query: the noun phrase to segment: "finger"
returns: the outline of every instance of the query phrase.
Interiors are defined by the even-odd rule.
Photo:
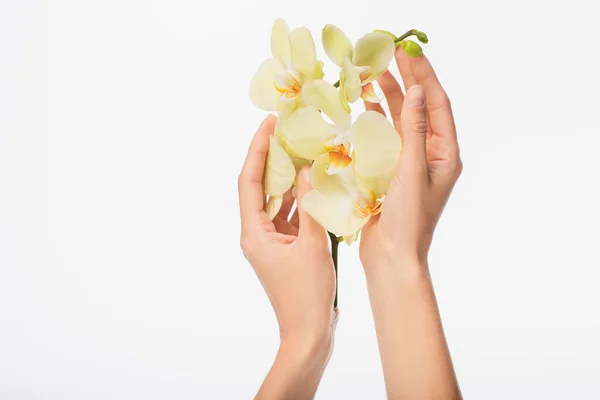
[[[404,96],[401,86],[392,74],[388,70],[378,78],[378,83],[384,94],[390,111],[390,115],[397,130],[400,131],[400,127],[402,107]]]
[[[291,187],[284,195],[282,205],[277,215],[278,216],[287,221],[295,200],[293,195],[292,193],[293,189]]]
[[[416,78],[413,73],[410,61],[410,57],[403,51],[401,47],[398,47],[395,52],[395,57],[398,68],[403,81],[404,87],[406,91],[412,86],[418,83]]]
[[[386,116],[386,113],[380,103],[374,103],[367,101],[363,101],[364,105],[366,110],[369,110],[378,112],[383,115]]]
[[[411,162],[415,161],[422,166],[426,166],[426,146],[427,124],[426,99],[426,94],[424,88],[419,85],[414,85],[408,91],[404,103],[402,113],[401,129],[403,133],[403,153],[410,156]]]
[[[240,209],[242,225],[246,224],[259,216],[263,211],[265,199],[263,184],[263,179],[265,163],[269,147],[269,138],[273,131],[276,120],[275,116],[269,115],[263,122],[254,136],[248,150],[245,162],[239,177],[238,182]]]
[[[291,218],[290,219],[290,224],[296,228],[300,227],[299,226],[299,215],[298,208],[296,208]]]
[[[324,241],[326,244],[327,236],[324,228],[320,225],[303,209],[302,202],[305,195],[313,189],[309,181],[310,171],[310,167],[304,167],[299,173],[297,187],[297,205],[299,220],[299,238],[314,239],[312,240]]]
[[[289,226],[288,217],[291,209],[295,200],[292,194],[292,190],[290,189],[285,193],[283,197],[283,201],[280,209],[276,216],[272,220],[277,232],[289,233]]]
[[[434,70],[429,61],[424,55],[416,58],[410,58],[409,62],[413,74],[419,85],[423,86],[427,94],[427,108],[430,119],[431,129],[437,135],[456,141],[456,132],[454,120],[449,99],[445,91],[439,81]]]

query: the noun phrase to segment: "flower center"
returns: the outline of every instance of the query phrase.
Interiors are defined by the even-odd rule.
[[[329,161],[331,166],[336,169],[342,169],[348,166],[352,162],[352,158],[350,155],[348,150],[344,144],[340,142],[340,144],[328,146],[325,146],[329,153]]]
[[[286,72],[275,77],[273,84],[276,90],[282,94],[285,98],[289,99],[293,99],[299,96],[302,89],[300,82],[291,74]]]
[[[356,204],[354,206],[359,213],[365,217],[373,216],[377,215],[381,212],[382,208],[382,200],[376,198],[375,194],[371,189],[369,199],[364,207],[361,207]]]

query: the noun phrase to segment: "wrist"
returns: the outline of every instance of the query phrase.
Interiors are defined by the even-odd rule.
[[[315,367],[326,364],[333,348],[333,329],[324,329],[322,330],[299,334],[291,334],[281,337],[279,354],[291,362],[308,367],[313,366]]]
[[[404,252],[401,254],[386,256],[381,256],[363,263],[366,277],[369,284],[374,283],[390,281],[394,282],[398,280],[408,281],[419,280],[425,278],[429,279],[429,271],[427,257],[420,257],[417,252]]]

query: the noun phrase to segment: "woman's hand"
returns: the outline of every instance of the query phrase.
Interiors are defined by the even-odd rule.
[[[404,96],[400,86],[389,72],[380,77],[379,82],[387,100],[393,122],[403,140],[403,149],[379,216],[370,220],[361,233],[360,256],[365,270],[382,362],[388,399],[459,399],[461,395],[446,342],[427,264],[427,256],[436,224],[462,168],[459,154],[453,117],[448,98],[426,57],[410,58],[398,47],[395,57],[408,93]],[[381,106],[370,104],[366,107],[383,113]]]
[[[301,399],[313,397],[333,347],[333,336],[337,315],[333,308],[335,292],[335,276],[333,263],[328,246],[328,237],[326,231],[299,207],[292,217],[288,219],[294,200],[291,191],[286,194],[280,212],[271,222],[264,210],[265,198],[263,187],[263,177],[270,136],[273,132],[276,118],[270,115],[262,124],[252,140],[244,166],[238,180],[242,228],[241,237],[241,246],[245,256],[253,267],[267,294],[275,312],[279,324],[281,341],[280,349],[274,364],[256,398],[294,398]],[[309,168],[305,167],[297,178],[297,196],[300,200],[311,189],[309,181]]]
[[[415,58],[409,57],[399,48],[396,53],[396,60],[407,91],[405,97],[399,84],[388,70],[378,81],[388,103],[392,120],[403,141],[403,149],[396,172],[390,184],[380,216],[372,219],[363,230],[360,250],[360,254],[364,267],[368,270],[383,260],[415,260],[423,264],[426,260],[435,227],[453,188],[462,170],[462,163],[460,159],[455,126],[450,102],[426,56]],[[366,103],[368,108],[384,113],[383,109],[378,104]]]

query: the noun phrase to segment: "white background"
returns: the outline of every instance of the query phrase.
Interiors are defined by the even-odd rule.
[[[325,23],[337,24],[354,40],[376,28],[401,33],[413,27],[428,32],[431,42],[425,48],[453,102],[465,169],[437,230],[430,258],[433,278],[457,374],[466,399],[600,399],[599,191],[598,145],[600,3],[596,0],[415,1],[339,2],[318,0],[290,1],[0,1],[0,399],[251,399],[269,368],[278,344],[276,320],[260,285],[238,248],[239,232],[236,180],[249,140],[265,113],[252,107],[246,91],[254,71],[268,55],[271,22],[281,15],[293,27],[305,24],[314,32],[321,60],[320,31]],[[316,398],[324,399],[380,399],[386,397],[363,274],[355,247],[343,247],[340,256],[340,316],[335,349]],[[335,81],[335,71],[329,63],[326,78]]]

